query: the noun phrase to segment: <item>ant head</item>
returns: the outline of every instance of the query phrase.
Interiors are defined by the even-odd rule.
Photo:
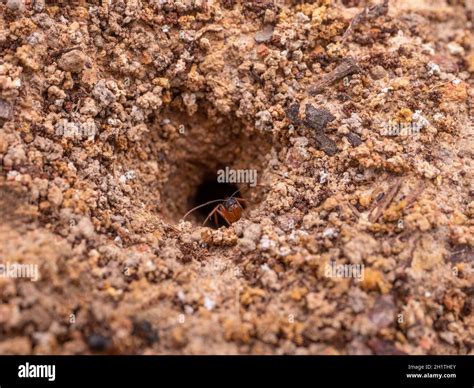
[[[203,204],[197,206],[190,210],[183,216],[183,220],[190,214],[196,210],[203,207],[213,203],[221,202],[225,208],[229,211],[229,209],[236,205],[239,205],[239,203],[234,197],[240,190],[240,189],[236,191],[231,195],[231,196],[225,199],[218,199],[209,201]]]
[[[224,202],[224,207],[229,211],[233,206],[238,205],[238,201],[233,197],[228,197]]]

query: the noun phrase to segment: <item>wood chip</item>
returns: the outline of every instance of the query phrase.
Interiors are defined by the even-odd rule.
[[[356,147],[362,144],[362,140],[361,139],[357,134],[351,132],[347,134],[346,137],[351,145],[354,147]]]
[[[312,95],[316,95],[322,92],[325,88],[346,77],[355,73],[361,72],[361,70],[357,63],[355,59],[351,57],[347,57],[332,71],[324,76],[317,84],[309,88],[309,93]]]

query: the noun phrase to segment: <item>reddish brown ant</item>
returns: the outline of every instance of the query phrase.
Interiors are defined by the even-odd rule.
[[[203,225],[214,215],[214,222],[217,227],[218,223],[218,215],[220,215],[226,222],[229,226],[233,223],[239,220],[242,216],[243,208],[240,202],[245,202],[245,200],[234,196],[236,194],[240,191],[240,189],[235,192],[229,197],[222,199],[213,200],[197,206],[190,210],[184,215],[183,220],[191,213],[196,210],[200,208],[216,202],[220,202],[208,215],[204,221]]]

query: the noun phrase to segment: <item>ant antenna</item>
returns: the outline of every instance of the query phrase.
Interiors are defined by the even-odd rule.
[[[236,195],[239,191],[240,192],[241,189],[239,189],[233,193],[229,198],[233,198],[235,194]]]
[[[221,202],[225,200],[223,199],[215,199],[217,200],[212,200],[205,203],[197,206],[190,210],[183,216],[182,220],[183,220],[191,213],[196,210],[200,208],[208,205],[212,203],[219,202],[219,201]]]
[[[208,205],[212,203],[219,202],[219,201],[222,202],[226,200],[224,199],[215,199],[217,200],[212,200],[205,203],[197,206],[188,211],[183,217],[182,220],[183,220],[191,213],[196,210],[200,208]],[[233,193],[229,198],[231,198],[235,196],[240,190],[239,188],[238,190]],[[207,221],[206,219],[205,223]]]

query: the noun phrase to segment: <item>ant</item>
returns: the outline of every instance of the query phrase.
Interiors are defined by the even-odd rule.
[[[229,226],[233,223],[239,220],[242,216],[243,208],[240,202],[245,202],[245,200],[234,196],[236,194],[241,190],[239,189],[230,196],[224,199],[219,199],[213,200],[197,206],[190,210],[184,215],[183,220],[191,213],[196,210],[200,208],[216,202],[220,202],[208,215],[204,221],[203,226],[213,215],[215,225],[218,225],[218,215],[220,215],[226,222]]]

